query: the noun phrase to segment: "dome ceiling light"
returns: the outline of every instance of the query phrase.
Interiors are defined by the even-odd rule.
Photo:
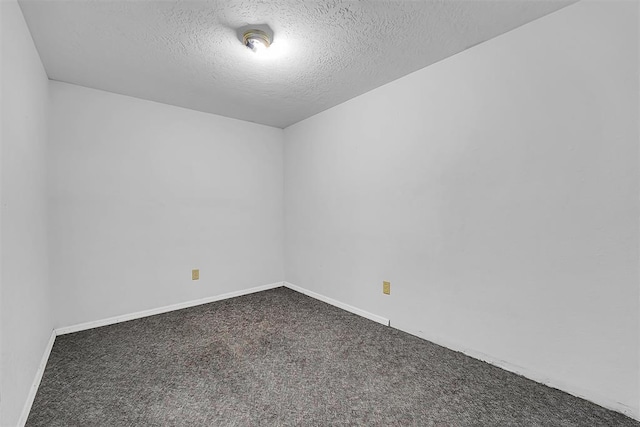
[[[262,30],[256,29],[250,29],[245,31],[243,35],[243,42],[245,46],[255,52],[265,51],[271,44],[271,40],[268,34]]]

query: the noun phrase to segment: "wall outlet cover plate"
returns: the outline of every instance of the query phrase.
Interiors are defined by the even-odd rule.
[[[383,293],[387,295],[390,295],[390,282],[386,281],[383,281]]]

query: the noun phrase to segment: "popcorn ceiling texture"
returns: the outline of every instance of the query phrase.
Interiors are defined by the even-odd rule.
[[[454,426],[640,426],[638,422],[612,411],[397,330],[368,320],[285,288],[273,290],[95,329],[57,337],[26,426]]]
[[[21,0],[21,6],[49,78],[75,84],[279,127],[284,127],[556,10],[575,1],[457,1],[453,0],[413,1],[295,1],[291,0],[213,1],[59,1]],[[267,23],[274,32],[274,45],[261,57],[243,47],[237,33],[239,27]]]

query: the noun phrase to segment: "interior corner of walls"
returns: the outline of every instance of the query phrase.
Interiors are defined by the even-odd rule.
[[[368,319],[386,326],[390,326],[390,320],[386,318],[353,306],[302,287],[288,282],[284,282],[284,286],[290,289],[339,308],[357,315]]]

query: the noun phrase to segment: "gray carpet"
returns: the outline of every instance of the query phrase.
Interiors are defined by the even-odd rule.
[[[285,288],[273,290],[109,326],[57,337],[27,424],[29,426],[438,426],[635,426],[640,424],[622,415],[399,331],[364,319]]]

